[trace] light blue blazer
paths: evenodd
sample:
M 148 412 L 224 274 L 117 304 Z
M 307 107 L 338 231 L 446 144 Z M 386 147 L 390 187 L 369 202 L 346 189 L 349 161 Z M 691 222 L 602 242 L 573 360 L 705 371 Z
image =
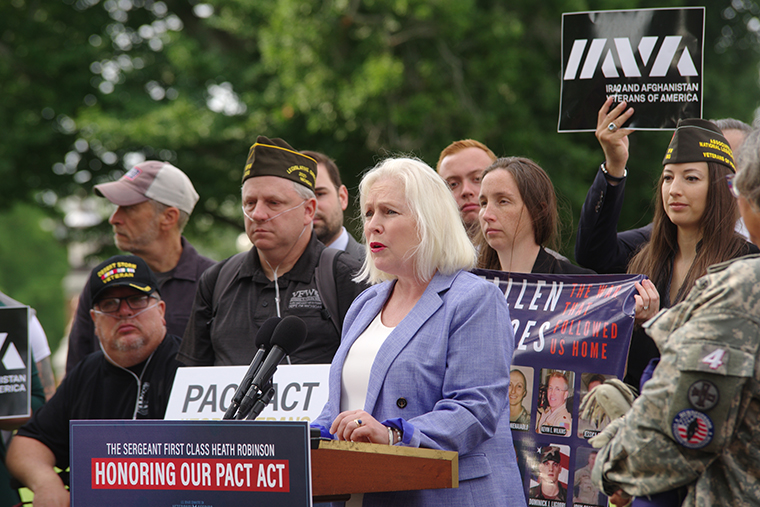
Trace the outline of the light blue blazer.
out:
M 436 274 L 415 307 L 390 334 L 381 347 L 372 366 L 364 410 L 380 421 L 404 428 L 403 445 L 457 451 L 459 455 L 459 489 L 426 490 L 364 495 L 364 506 L 525 506 L 525 496 L 509 428 L 508 384 L 514 339 L 506 301 L 499 288 L 467 272 L 461 271 L 450 276 Z M 334 358 L 330 369 L 328 402 L 314 424 L 328 429 L 340 411 L 342 369 L 347 354 L 353 343 L 377 315 L 388 298 L 394 282 L 386 282 L 367 289 L 354 301 L 345 318 L 341 345 Z

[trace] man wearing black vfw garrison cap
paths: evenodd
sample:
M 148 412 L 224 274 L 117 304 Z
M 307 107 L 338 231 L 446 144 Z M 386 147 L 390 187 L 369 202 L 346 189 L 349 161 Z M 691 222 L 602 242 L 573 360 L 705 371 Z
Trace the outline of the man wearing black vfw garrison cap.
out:
M 324 247 L 311 229 L 317 203 L 314 192 L 317 164 L 314 159 L 298 152 L 283 140 L 260 136 L 251 148 L 243 173 L 242 206 L 246 232 L 254 246 L 251 250 L 231 257 L 207 270 L 200 280 L 190 319 L 178 357 L 181 362 L 192 366 L 215 365 L 236 365 L 249 363 L 256 350 L 256 335 L 261 324 L 271 317 L 294 315 L 304 320 L 308 328 L 308 335 L 303 345 L 289 356 L 292 363 L 330 363 L 340 341 L 340 333 L 330 314 L 326 294 L 321 294 L 315 277 Z M 339 255 L 332 264 L 334 280 L 328 281 L 337 295 L 337 304 L 332 311 L 338 312 L 340 322 L 353 300 L 365 287 L 351 280 L 360 267 L 360 263 L 347 255 Z

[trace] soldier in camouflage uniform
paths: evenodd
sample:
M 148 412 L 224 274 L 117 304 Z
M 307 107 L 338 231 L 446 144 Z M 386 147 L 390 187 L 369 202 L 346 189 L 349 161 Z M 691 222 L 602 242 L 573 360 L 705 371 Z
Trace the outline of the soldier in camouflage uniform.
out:
M 609 495 L 634 496 L 649 495 L 688 485 L 684 506 L 760 505 L 760 360 L 760 255 L 753 255 L 715 265 L 701 278 L 683 302 L 659 314 L 645 325 L 661 352 L 661 362 L 628 413 L 612 422 L 600 436 L 610 440 L 599 451 L 591 479 Z M 754 242 L 760 237 L 760 134 L 755 130 L 742 148 L 735 185 L 741 211 Z

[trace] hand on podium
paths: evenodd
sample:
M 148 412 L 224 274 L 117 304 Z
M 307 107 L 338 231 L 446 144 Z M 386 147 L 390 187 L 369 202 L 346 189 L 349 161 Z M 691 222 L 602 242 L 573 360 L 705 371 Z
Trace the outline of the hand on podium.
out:
M 343 440 L 357 442 L 364 442 L 380 444 L 390 444 L 389 428 L 379 422 L 369 414 L 363 410 L 344 411 L 338 415 L 332 424 L 329 431 L 336 436 L 337 440 Z M 394 439 L 394 443 L 399 440 Z M 394 434 L 391 430 L 390 435 Z

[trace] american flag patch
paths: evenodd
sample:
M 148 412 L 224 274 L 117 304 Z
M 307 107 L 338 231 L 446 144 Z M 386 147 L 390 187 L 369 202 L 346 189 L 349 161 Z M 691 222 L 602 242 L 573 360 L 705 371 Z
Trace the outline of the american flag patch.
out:
M 680 412 L 674 417 L 671 427 L 673 436 L 677 443 L 685 447 L 692 449 L 699 449 L 705 447 L 712 441 L 714 425 L 710 418 L 703 413 L 692 409 L 688 409 Z

